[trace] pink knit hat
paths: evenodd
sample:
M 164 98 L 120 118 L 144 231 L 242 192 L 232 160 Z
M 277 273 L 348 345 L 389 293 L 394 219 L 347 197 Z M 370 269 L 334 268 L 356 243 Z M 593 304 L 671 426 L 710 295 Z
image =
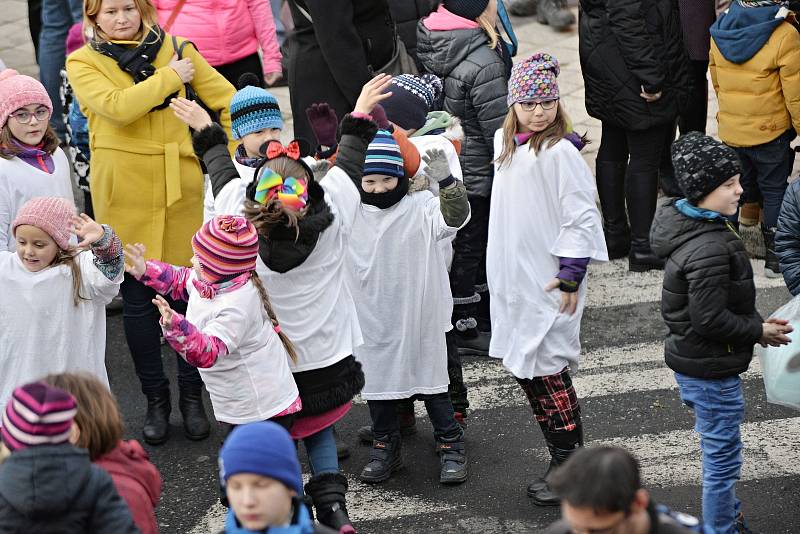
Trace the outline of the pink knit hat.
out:
M 12 224 L 12 232 L 15 232 L 17 227 L 21 225 L 32 225 L 46 232 L 56 243 L 61 250 L 69 250 L 70 228 L 70 218 L 76 214 L 74 203 L 64 198 L 56 197 L 35 197 L 24 204 L 19 210 Z
M 209 282 L 215 283 L 223 278 L 255 270 L 258 251 L 258 236 L 255 227 L 242 216 L 224 215 L 215 217 L 203 225 L 194 236 L 192 240 L 192 247 L 195 255 L 201 265 L 203 273 Z
M 72 424 L 77 411 L 76 402 L 72 395 L 56 387 L 39 382 L 24 385 L 15 389 L 2 416 L 2 429 L 0 429 L 0 437 L 9 450 L 14 451 L 34 446 L 67 444 L 69 440 Z
M 53 106 L 51 100 L 42 84 L 30 76 L 22 75 L 13 69 L 6 69 L 0 72 L 0 127 L 5 126 L 10 114 L 22 107 L 33 104 L 41 104 L 48 108 L 52 114 Z

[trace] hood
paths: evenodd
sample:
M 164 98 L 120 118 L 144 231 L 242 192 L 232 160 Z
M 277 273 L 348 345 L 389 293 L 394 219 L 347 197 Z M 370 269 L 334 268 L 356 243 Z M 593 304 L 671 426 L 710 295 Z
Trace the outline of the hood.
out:
M 454 68 L 458 65 L 475 50 L 482 46 L 488 46 L 488 38 L 480 27 L 476 28 L 445 30 L 431 30 L 425 24 L 421 24 L 418 29 L 417 57 L 430 72 L 441 78 L 448 77 Z
M 693 219 L 679 212 L 675 206 L 676 198 L 670 198 L 658 207 L 652 224 L 650 238 L 652 251 L 661 258 L 666 258 L 688 241 L 702 234 L 710 232 L 729 231 L 724 219 L 710 220 Z
M 160 475 L 157 469 L 149 460 L 148 454 L 136 440 L 120 441 L 117 447 L 110 452 L 96 460 L 95 464 L 101 467 L 114 477 L 125 477 L 135 479 L 146 491 L 150 500 L 154 506 L 158 503 L 161 493 L 162 483 Z
M 20 514 L 27 517 L 32 517 L 43 514 L 58 516 L 68 512 L 90 478 L 92 466 L 87 451 L 67 445 L 50 445 L 33 447 L 13 452 L 0 467 L 0 495 Z
M 452 141 L 463 141 L 464 137 L 464 132 L 459 118 L 450 114 L 445 111 L 432 111 L 427 114 L 426 121 L 423 127 L 413 133 L 410 137 L 417 137 L 425 135 L 442 135 Z
M 773 6 L 750 8 L 745 8 L 734 1 L 728 11 L 722 14 L 712 26 L 710 30 L 712 38 L 722 54 L 727 60 L 737 64 L 744 63 L 753 57 L 764 45 L 778 26 L 783 22 L 790 12 L 785 7 Z

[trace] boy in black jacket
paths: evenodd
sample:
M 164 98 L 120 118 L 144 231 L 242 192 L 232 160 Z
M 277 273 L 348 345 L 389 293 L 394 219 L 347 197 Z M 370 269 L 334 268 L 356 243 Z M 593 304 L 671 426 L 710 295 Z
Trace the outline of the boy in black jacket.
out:
M 792 330 L 785 320 L 771 319 L 764 322 L 755 307 L 755 289 L 752 269 L 745 247 L 727 217 L 735 214 L 743 190 L 739 183 L 741 166 L 736 153 L 729 147 L 707 136 L 692 132 L 676 140 L 671 149 L 677 180 L 686 198 L 671 200 L 659 208 L 652 226 L 650 238 L 653 252 L 666 259 L 662 297 L 662 315 L 669 329 L 665 344 L 665 362 L 674 371 L 682 401 L 694 411 L 696 420 L 695 430 L 700 434 L 703 460 L 703 519 L 708 530 L 721 534 L 741 531 L 746 528 L 734 487 L 742 465 L 740 427 L 745 412 L 740 376 L 749 366 L 755 344 L 778 346 L 790 342 L 786 334 Z

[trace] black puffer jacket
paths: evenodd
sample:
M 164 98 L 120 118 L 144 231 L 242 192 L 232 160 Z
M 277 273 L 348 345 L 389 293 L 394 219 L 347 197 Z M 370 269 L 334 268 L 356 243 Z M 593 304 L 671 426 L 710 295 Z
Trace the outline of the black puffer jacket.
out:
M 742 240 L 721 220 L 698 220 L 685 216 L 674 207 L 674 199 L 659 207 L 652 225 L 650 238 L 652 250 L 659 256 L 667 259 L 664 273 L 661 308 L 663 317 L 669 329 L 665 344 L 665 358 L 668 366 L 679 373 L 698 378 L 723 378 L 737 375 L 747 370 L 753 354 L 753 347 L 761 338 L 763 320 L 755 308 L 755 288 L 750 261 Z
M 674 121 L 687 102 L 691 83 L 689 75 L 689 61 L 682 35 L 681 23 L 676 0 L 580 0 L 579 41 L 580 59 L 585 86 L 585 100 L 588 113 L 597 119 L 628 130 L 643 130 Z M 648 93 L 662 92 L 662 97 L 657 102 L 649 103 L 639 96 L 643 85 Z
M 495 131 L 501 128 L 508 109 L 506 102 L 507 90 L 507 77 L 506 66 L 502 58 L 496 51 L 489 48 L 487 35 L 480 28 L 443 31 L 432 31 L 425 27 L 424 20 L 419 22 L 418 33 L 417 55 L 426 70 L 442 78 L 444 82 L 444 110 L 460 119 L 464 132 L 460 160 L 465 185 L 469 196 L 490 197 L 493 176 L 493 139 Z
M 794 297 L 800 293 L 800 180 L 796 180 L 788 186 L 784 196 L 782 205 L 778 219 L 774 245 L 780 264 L 780 268 L 787 287 Z

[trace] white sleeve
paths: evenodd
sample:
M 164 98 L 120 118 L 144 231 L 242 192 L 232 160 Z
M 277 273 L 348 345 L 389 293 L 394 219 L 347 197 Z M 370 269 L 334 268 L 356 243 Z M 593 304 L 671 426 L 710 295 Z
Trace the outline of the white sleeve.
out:
M 451 227 L 446 224 L 441 209 L 440 200 L 438 196 L 433 196 L 429 191 L 421 191 L 411 195 L 412 198 L 419 203 L 423 210 L 424 214 L 424 219 L 431 229 L 435 240 L 439 241 L 454 236 L 469 220 L 469 216 L 460 227 Z
M 243 215 L 243 205 L 245 198 L 245 193 L 246 187 L 242 178 L 235 178 L 227 183 L 219 193 L 213 200 L 213 209 L 214 215 Z
M 91 251 L 82 251 L 73 261 L 77 261 L 81 275 L 81 295 L 85 298 L 99 301 L 101 305 L 106 306 L 117 295 L 124 276 L 124 270 L 120 271 L 114 280 L 110 280 L 98 269 L 94 263 L 94 256 Z
M 351 228 L 361 201 L 360 195 L 356 187 L 351 179 L 341 168 L 334 166 L 328 172 L 320 182 L 320 184 L 338 214 L 339 223 L 347 234 Z
M 215 216 L 215 200 L 213 194 L 213 192 L 208 175 L 204 173 L 204 192 L 205 190 L 203 206 L 204 213 L 203 220 L 204 224 Z

